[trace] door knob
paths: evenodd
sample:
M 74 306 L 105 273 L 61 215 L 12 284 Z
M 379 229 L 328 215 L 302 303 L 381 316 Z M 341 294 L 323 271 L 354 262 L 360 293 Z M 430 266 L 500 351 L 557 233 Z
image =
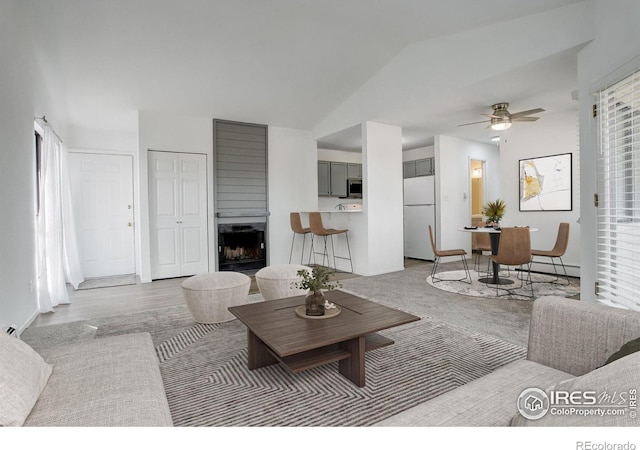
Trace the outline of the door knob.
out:
M 133 223 L 132 222 L 128 222 L 128 227 L 132 227 L 133 225 Z

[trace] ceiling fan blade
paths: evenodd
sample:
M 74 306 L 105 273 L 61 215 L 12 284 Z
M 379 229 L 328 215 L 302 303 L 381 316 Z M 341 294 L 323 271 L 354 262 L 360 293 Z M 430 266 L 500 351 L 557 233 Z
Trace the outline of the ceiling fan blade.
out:
M 482 121 L 474 122 L 462 124 L 458 125 L 458 127 L 470 125 L 482 123 L 490 122 L 490 120 L 484 120 Z
M 513 118 L 512 116 L 512 122 L 533 122 L 538 120 L 540 118 L 538 117 L 519 117 Z
M 501 116 L 498 116 L 494 114 L 480 114 L 480 115 L 491 118 L 501 118 Z
M 533 109 L 519 112 L 511 114 L 511 119 L 515 118 L 535 114 L 542 112 L 546 111 L 545 110 L 541 108 L 535 108 L 537 109 Z

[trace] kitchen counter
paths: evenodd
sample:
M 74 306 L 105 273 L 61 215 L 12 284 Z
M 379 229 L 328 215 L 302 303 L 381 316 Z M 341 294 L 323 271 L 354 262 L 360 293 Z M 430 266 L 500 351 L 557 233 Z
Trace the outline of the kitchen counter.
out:
M 301 213 L 305 213 L 307 214 L 311 212 L 330 213 L 361 213 L 364 211 L 360 210 L 341 210 L 333 209 L 331 210 L 327 210 L 307 211 L 301 211 Z

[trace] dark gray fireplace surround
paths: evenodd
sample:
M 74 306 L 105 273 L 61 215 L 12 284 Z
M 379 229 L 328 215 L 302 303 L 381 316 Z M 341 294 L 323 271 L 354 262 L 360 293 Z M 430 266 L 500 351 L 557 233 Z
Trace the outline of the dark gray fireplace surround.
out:
M 236 271 L 251 274 L 267 265 L 268 219 L 269 215 L 267 197 L 267 126 L 214 119 L 213 126 L 214 158 L 214 182 L 218 253 L 217 268 L 221 271 Z

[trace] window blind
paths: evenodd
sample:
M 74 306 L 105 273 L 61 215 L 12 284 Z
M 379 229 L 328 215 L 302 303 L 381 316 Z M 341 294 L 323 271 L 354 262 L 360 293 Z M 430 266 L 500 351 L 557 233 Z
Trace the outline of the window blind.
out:
M 598 172 L 597 245 L 597 278 L 599 299 L 615 305 L 635 310 L 640 310 L 640 70 L 599 92 L 598 116 L 600 148 L 597 164 Z

